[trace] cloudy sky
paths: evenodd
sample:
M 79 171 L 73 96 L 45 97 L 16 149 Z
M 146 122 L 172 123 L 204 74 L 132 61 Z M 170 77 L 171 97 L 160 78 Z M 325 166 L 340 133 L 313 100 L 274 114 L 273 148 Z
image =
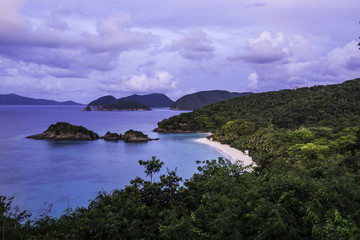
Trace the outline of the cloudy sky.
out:
M 124 0 L 0 0 L 0 94 L 13 93 L 31 97 L 61 100 L 74 100 L 85 104 L 98 97 L 109 94 L 120 97 L 132 94 L 164 93 L 174 100 L 185 94 L 202 90 L 221 89 L 240 92 L 247 91 L 259 92 L 314 85 L 338 83 L 360 76 L 360 52 L 357 45 L 360 29 L 359 0 L 328 1 L 322 0 L 258 0 L 148 0 L 144 1 Z

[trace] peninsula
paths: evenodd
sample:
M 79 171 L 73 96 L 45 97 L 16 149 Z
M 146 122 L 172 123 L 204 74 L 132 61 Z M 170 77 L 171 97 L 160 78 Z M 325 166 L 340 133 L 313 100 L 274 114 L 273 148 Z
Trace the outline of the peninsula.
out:
M 72 101 L 58 102 L 58 101 L 43 99 L 38 99 L 26 97 L 15 94 L 1 94 L 0 97 L 0 105 L 82 105 L 79 103 Z

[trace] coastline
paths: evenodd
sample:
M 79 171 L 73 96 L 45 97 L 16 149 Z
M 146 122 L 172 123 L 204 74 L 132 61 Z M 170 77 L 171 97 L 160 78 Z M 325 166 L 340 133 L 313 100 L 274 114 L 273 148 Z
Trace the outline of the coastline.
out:
M 205 138 L 201 138 L 199 139 L 195 139 L 194 141 L 199 143 L 206 144 L 212 147 L 218 151 L 220 153 L 227 159 L 234 163 L 238 160 L 245 166 L 250 166 L 248 165 L 254 164 L 251 157 L 239 150 L 231 147 L 228 145 Z

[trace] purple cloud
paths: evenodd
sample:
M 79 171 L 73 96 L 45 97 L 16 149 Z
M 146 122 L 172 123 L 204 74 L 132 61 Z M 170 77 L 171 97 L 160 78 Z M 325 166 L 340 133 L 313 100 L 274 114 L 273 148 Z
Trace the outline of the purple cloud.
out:
M 246 5 L 246 8 L 257 7 L 263 7 L 268 5 L 266 3 L 256 2 L 251 4 Z
M 346 68 L 352 71 L 360 70 L 360 57 L 356 56 L 351 56 L 346 63 Z
M 197 30 L 192 30 L 186 35 L 182 38 L 177 40 L 172 41 L 172 43 L 166 47 L 166 50 L 179 53 L 182 57 L 191 60 L 203 60 L 212 58 L 214 55 L 214 48 L 212 45 L 212 41 L 210 37 L 202 30 L 196 29 Z
M 360 69 L 360 59 L 359 54 L 357 51 L 357 42 L 353 41 L 344 46 L 333 49 L 324 56 L 317 59 L 310 58 L 305 61 L 299 61 L 295 58 L 289 58 L 287 62 L 280 63 L 278 62 L 274 62 L 266 64 L 253 64 L 252 66 L 255 71 L 256 72 L 249 75 L 247 86 L 250 88 L 260 90 L 275 90 L 279 89 L 299 87 L 328 84 L 333 84 L 358 77 L 357 69 Z
M 242 60 L 248 63 L 263 64 L 275 62 L 283 60 L 289 56 L 288 50 L 284 47 L 284 38 L 282 33 L 278 33 L 274 39 L 271 34 L 267 32 L 263 32 L 257 39 L 251 39 L 248 41 L 247 50 L 246 52 L 235 54 L 228 57 L 228 61 L 237 61 Z
M 116 79 L 110 80 L 109 79 L 101 81 L 100 89 L 107 92 L 122 92 L 133 93 L 165 91 L 174 90 L 176 87 L 177 81 L 175 77 L 171 74 L 165 71 L 156 71 L 150 74 L 128 75 L 122 76 Z
M 0 0 L 0 6 L 4 7 L 0 16 L 0 56 L 18 62 L 24 63 L 23 71 L 29 70 L 28 75 L 44 76 L 48 75 L 58 77 L 86 77 L 92 70 L 103 71 L 108 71 L 114 69 L 114 63 L 120 54 L 125 51 L 148 48 L 154 43 L 158 41 L 158 37 L 149 33 L 132 30 L 130 20 L 127 15 L 121 15 L 117 17 L 110 17 L 103 20 L 99 20 L 96 26 L 97 33 L 91 33 L 85 32 L 81 34 L 71 33 L 67 24 L 61 20 L 61 16 L 69 14 L 69 11 L 65 9 L 53 11 L 44 23 L 34 26 L 19 14 L 23 6 L 23 2 L 19 0 L 10 1 Z M 30 71 L 26 65 L 34 64 L 42 71 Z

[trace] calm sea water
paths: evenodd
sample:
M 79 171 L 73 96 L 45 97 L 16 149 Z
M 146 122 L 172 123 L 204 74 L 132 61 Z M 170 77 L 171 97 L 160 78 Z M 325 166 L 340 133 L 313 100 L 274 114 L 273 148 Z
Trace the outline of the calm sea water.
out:
M 63 213 L 67 207 L 75 208 L 79 206 L 87 206 L 101 189 L 110 192 L 117 188 L 122 188 L 137 176 L 146 178 L 143 167 L 138 164 L 138 159 L 149 160 L 154 155 L 165 163 L 164 167 L 160 173 L 165 173 L 167 168 L 171 170 L 177 169 L 177 174 L 185 179 L 191 177 L 197 170 L 196 160 L 215 159 L 222 155 L 214 149 L 206 145 L 194 142 L 193 140 L 204 136 L 204 134 L 166 134 L 156 133 L 152 131 L 162 119 L 181 113 L 182 112 L 163 109 L 155 109 L 151 111 L 97 112 L 81 112 L 82 106 L 0 106 L 0 195 L 15 196 L 14 203 L 19 206 L 21 210 L 29 210 L 35 219 L 49 209 L 47 205 L 52 204 L 51 215 L 57 217 Z M 122 133 L 130 129 L 139 130 L 153 138 L 160 138 L 160 140 L 143 143 L 108 142 L 103 140 L 89 141 L 56 141 L 25 139 L 26 136 L 42 132 L 59 120 L 86 127 L 102 136 L 108 131 Z

